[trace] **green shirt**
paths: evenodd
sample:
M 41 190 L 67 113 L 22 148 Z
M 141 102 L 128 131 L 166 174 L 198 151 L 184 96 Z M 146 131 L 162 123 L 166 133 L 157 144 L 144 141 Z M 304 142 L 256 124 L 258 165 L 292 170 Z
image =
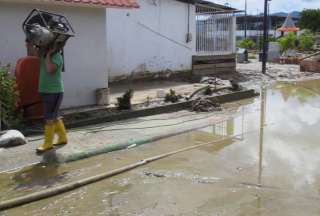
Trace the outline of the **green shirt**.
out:
M 39 92 L 42 93 L 59 93 L 64 92 L 64 90 L 62 78 L 61 74 L 63 65 L 63 59 L 61 54 L 59 53 L 55 53 L 51 58 L 52 63 L 57 65 L 57 70 L 53 73 L 48 72 L 46 64 L 46 60 L 45 55 L 40 54 L 40 68 L 39 87 Z

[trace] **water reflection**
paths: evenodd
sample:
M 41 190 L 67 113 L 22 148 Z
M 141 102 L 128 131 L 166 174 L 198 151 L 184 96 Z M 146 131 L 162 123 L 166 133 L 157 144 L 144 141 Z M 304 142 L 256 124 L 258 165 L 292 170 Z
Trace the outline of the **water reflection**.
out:
M 262 88 L 261 91 L 261 95 L 260 102 L 261 100 L 260 113 L 260 123 L 259 142 L 259 170 L 258 181 L 258 185 L 262 185 L 262 170 L 263 152 L 264 133 L 265 119 L 266 105 L 267 99 L 266 90 L 263 86 Z
M 259 174 L 258 183 L 262 184 L 262 172 L 264 167 L 268 175 L 272 174 L 281 175 L 285 170 L 286 176 L 282 177 L 281 181 L 285 180 L 291 184 L 296 188 L 315 187 L 319 174 L 320 150 L 318 143 L 320 136 L 318 130 L 320 127 L 320 105 L 319 101 L 320 87 L 320 81 L 306 81 L 308 82 L 290 83 L 279 83 L 273 89 L 263 90 L 261 95 L 260 120 L 259 155 Z
M 219 151 L 224 157 L 245 163 L 255 162 L 257 169 L 256 175 L 256 182 L 250 182 L 260 186 L 277 186 L 292 187 L 296 189 L 302 189 L 317 190 L 320 185 L 320 149 L 319 144 L 320 134 L 318 131 L 320 127 L 320 81 L 306 81 L 308 82 L 286 83 L 281 83 L 277 84 L 271 88 L 263 88 L 261 91 L 261 96 L 254 105 L 246 105 L 241 107 L 240 113 L 239 117 L 218 123 L 209 128 L 199 130 L 208 134 L 198 134 L 195 140 L 208 141 L 214 139 L 220 139 L 224 137 L 231 137 L 236 135 L 242 139 L 228 139 L 222 143 L 214 146 L 210 151 L 215 152 Z M 251 113 L 247 111 L 258 108 L 259 112 Z
M 47 165 L 43 165 L 39 164 L 41 165 L 36 165 L 24 170 L 20 172 L 15 173 L 15 174 L 12 178 L 16 185 L 15 190 L 19 190 L 32 189 L 36 188 L 41 187 L 47 188 L 57 184 L 60 182 L 64 182 L 67 177 L 68 173 L 68 172 L 59 173 L 59 165 L 57 164 L 53 164 L 46 166 Z
M 284 100 L 284 101 L 288 101 L 291 98 L 299 99 L 297 100 L 302 104 L 303 104 L 307 103 L 310 99 L 318 97 L 320 93 L 320 82 L 318 81 L 306 81 L 302 82 L 279 82 L 275 87 L 275 89 L 280 90 L 281 93 Z

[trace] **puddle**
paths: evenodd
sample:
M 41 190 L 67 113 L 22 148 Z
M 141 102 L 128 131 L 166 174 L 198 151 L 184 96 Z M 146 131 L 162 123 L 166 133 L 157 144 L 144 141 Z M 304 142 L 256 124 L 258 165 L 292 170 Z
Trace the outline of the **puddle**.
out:
M 206 128 L 166 139 L 151 144 L 112 153 L 68 164 L 45 167 L 39 166 L 25 169 L 18 172 L 0 175 L 0 200 L 3 200 L 83 178 L 107 171 L 150 157 L 201 143 L 216 142 L 214 144 L 178 154 L 155 162 L 131 171 L 83 188 L 48 199 L 4 212 L 3 215 L 188 215 L 282 215 L 319 215 L 320 187 L 320 150 L 319 146 L 320 134 L 320 81 L 304 81 L 306 82 L 289 83 L 281 82 L 262 91 L 261 99 L 257 99 L 254 103 L 242 106 L 239 110 L 237 117 L 227 120 Z M 225 137 L 224 141 L 215 141 Z

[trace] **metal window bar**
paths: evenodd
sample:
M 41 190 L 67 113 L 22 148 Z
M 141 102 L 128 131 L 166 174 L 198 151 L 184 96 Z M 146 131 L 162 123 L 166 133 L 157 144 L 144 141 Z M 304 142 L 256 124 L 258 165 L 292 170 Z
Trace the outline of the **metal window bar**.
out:
M 215 55 L 231 53 L 233 52 L 233 39 L 235 32 L 233 32 L 233 24 L 234 26 L 233 14 L 219 14 L 211 13 L 205 12 L 207 13 L 198 13 L 196 16 L 196 24 L 197 22 L 196 31 L 197 29 L 196 38 L 196 50 L 198 54 L 211 54 Z

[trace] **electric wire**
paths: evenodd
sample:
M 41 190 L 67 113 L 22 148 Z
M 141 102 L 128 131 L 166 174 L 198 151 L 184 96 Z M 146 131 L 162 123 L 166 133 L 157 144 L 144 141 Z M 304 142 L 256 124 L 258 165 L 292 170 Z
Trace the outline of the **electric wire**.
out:
M 118 124 L 111 124 L 107 126 L 103 127 L 93 128 L 89 128 L 75 129 L 67 130 L 70 132 L 77 132 L 92 133 L 96 133 L 110 131 L 114 131 L 131 130 L 135 130 L 150 129 L 157 128 L 174 126 L 190 122 L 202 120 L 217 115 L 217 113 L 213 114 L 207 115 L 206 116 L 199 118 L 189 120 L 181 121 L 176 123 L 170 124 L 165 124 L 152 126 L 144 127 L 136 127 L 116 128 L 106 129 Z M 158 121 L 163 120 L 169 120 L 178 119 L 182 117 L 198 115 L 200 114 L 188 114 L 190 115 L 186 115 L 175 118 L 157 119 L 149 119 L 146 121 L 150 121 L 154 120 Z M 29 139 L 26 141 L 30 142 L 33 142 L 38 141 L 43 139 L 43 136 L 41 136 L 41 137 L 33 139 Z M 218 123 L 213 123 L 216 124 L 221 122 L 216 122 Z M 136 123 L 138 122 L 134 122 L 132 124 Z M 42 132 L 40 129 L 39 132 Z M 124 125 L 125 123 L 121 124 Z

